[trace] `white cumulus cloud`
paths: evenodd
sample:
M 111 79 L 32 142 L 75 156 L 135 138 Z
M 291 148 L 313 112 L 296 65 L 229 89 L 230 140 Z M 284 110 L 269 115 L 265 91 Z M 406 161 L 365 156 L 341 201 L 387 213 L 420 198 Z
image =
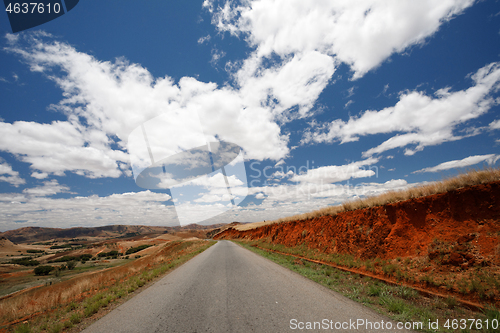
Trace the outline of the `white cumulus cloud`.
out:
M 491 165 L 496 163 L 499 158 L 500 160 L 500 155 L 492 154 L 485 155 L 478 155 L 470 156 L 466 158 L 459 160 L 455 160 L 444 162 L 440 164 L 433 167 L 430 167 L 415 171 L 413 173 L 433 172 L 437 172 L 457 168 L 461 168 L 469 166 L 479 164 L 477 163 L 485 162 Z
M 500 88 L 500 63 L 492 63 L 480 69 L 472 76 L 473 84 L 469 89 L 453 92 L 448 89 L 441 89 L 436 92 L 434 97 L 426 95 L 422 92 L 417 91 L 403 92 L 400 96 L 399 101 L 395 106 L 386 108 L 379 111 L 371 110 L 366 111 L 358 116 L 351 116 L 348 121 L 336 120 L 328 124 L 321 125 L 304 134 L 303 143 L 314 142 L 328 142 L 339 141 L 343 143 L 357 141 L 359 137 L 383 133 L 398 133 L 381 144 L 364 152 L 363 156 L 367 157 L 393 149 L 414 145 L 415 147 L 406 149 L 405 154 L 411 155 L 427 146 L 437 145 L 447 141 L 458 140 L 468 135 L 473 135 L 479 132 L 473 129 L 467 133 L 462 135 L 454 132 L 458 125 L 463 124 L 488 112 L 490 108 L 499 102 L 490 95 Z
M 6 182 L 16 187 L 20 185 L 27 183 L 24 179 L 19 176 L 19 172 L 13 170 L 11 165 L 7 164 L 9 163 L 3 162 L 0 158 L 0 181 Z
M 255 55 L 258 59 L 276 54 L 283 58 L 293 54 L 304 54 L 314 51 L 335 57 L 336 61 L 348 64 L 353 70 L 356 79 L 370 70 L 378 66 L 392 54 L 406 49 L 410 46 L 420 44 L 435 33 L 443 23 L 451 19 L 473 4 L 474 0 L 445 0 L 441 1 L 427 0 L 416 1 L 408 0 L 346 0 L 330 1 L 312 0 L 308 1 L 296 0 L 269 0 L 265 1 L 249 0 L 238 5 L 231 1 L 216 6 L 214 1 L 205 1 L 203 5 L 213 13 L 213 22 L 220 31 L 226 31 L 235 36 L 244 36 L 249 44 L 256 48 Z

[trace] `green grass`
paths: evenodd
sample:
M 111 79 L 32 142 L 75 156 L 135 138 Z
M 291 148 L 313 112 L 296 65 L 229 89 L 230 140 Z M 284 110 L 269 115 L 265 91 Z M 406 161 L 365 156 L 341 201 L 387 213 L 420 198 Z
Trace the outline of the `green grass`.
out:
M 451 332 L 440 325 L 438 331 L 430 329 L 426 326 L 429 321 L 439 320 L 439 323 L 445 323 L 446 319 L 461 318 L 471 318 L 485 320 L 489 318 L 490 322 L 497 317 L 500 322 L 500 312 L 495 308 L 489 308 L 483 312 L 475 312 L 459 306 L 457 300 L 453 298 L 444 299 L 436 298 L 430 299 L 421 295 L 413 289 L 405 286 L 390 285 L 378 280 L 341 270 L 330 266 L 318 264 L 302 259 L 298 259 L 292 256 L 266 251 L 252 246 L 255 242 L 250 243 L 241 241 L 233 241 L 236 243 L 268 259 L 273 261 L 353 300 L 359 302 L 396 321 L 407 322 L 423 322 L 423 332 Z M 335 256 L 343 262 L 349 262 L 356 263 L 356 261 L 348 256 Z M 470 330 L 470 332 L 493 332 L 484 328 L 480 330 Z M 299 252 L 304 249 L 300 248 L 280 252 Z M 268 248 L 284 249 L 282 246 L 267 245 Z M 303 252 L 299 255 L 305 256 Z

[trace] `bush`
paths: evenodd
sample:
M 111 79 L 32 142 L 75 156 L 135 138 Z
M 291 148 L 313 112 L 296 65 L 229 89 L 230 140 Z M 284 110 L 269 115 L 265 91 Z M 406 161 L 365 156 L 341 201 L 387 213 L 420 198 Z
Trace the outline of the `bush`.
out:
M 151 246 L 153 245 L 149 245 L 145 244 L 140 246 L 134 247 L 131 248 L 126 251 L 126 255 L 132 254 L 138 252 Z
M 71 256 L 67 255 L 53 260 L 48 262 L 60 262 L 79 261 L 87 261 L 91 259 L 93 255 L 89 254 L 82 254 L 84 255 L 76 256 Z
M 69 261 L 67 264 L 68 271 L 69 270 L 71 270 L 75 268 L 77 264 L 76 261 Z
M 82 260 L 86 261 L 91 260 L 92 256 L 91 254 L 83 254 L 79 256 L 79 259 Z
M 27 266 L 35 266 L 39 265 L 39 262 L 36 260 L 32 260 L 31 256 L 27 258 L 13 259 L 9 263 L 16 264 Z
M 106 257 L 106 259 L 115 258 L 119 255 L 119 252 L 115 250 L 111 250 L 113 251 L 106 252 L 102 252 L 98 254 L 98 257 Z
M 44 253 L 44 251 L 42 250 L 37 250 L 29 249 L 28 248 L 27 253 Z
M 50 266 L 39 266 L 34 269 L 35 276 L 36 275 L 49 275 L 49 274 L 53 269 L 54 271 L 54 267 Z
M 49 248 L 51 249 L 60 249 L 69 248 L 73 247 L 69 244 L 65 244 L 61 245 L 54 245 Z

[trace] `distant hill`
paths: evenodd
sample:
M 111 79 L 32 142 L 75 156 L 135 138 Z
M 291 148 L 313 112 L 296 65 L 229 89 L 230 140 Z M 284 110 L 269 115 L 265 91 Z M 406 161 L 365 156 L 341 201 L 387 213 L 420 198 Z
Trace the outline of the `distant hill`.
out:
M 88 228 L 82 227 L 70 228 L 66 229 L 60 228 L 32 227 L 26 227 L 14 230 L 7 231 L 0 234 L 0 238 L 3 237 L 15 243 L 24 243 L 39 242 L 57 239 L 68 239 L 90 237 L 114 238 L 143 235 L 160 234 L 193 230 L 210 230 L 224 226 L 226 224 L 204 225 L 193 224 L 182 227 L 178 226 L 169 227 L 161 226 L 122 225 L 116 225 Z
M 0 237 L 0 247 L 11 247 L 15 245 L 8 239 L 4 237 Z

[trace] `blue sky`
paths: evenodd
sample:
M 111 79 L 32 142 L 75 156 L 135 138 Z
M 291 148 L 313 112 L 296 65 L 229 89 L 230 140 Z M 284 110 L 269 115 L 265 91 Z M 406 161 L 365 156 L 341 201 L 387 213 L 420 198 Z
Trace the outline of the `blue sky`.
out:
M 141 2 L 125 0 L 83 1 L 68 13 L 52 21 L 13 35 L 5 12 L 0 17 L 0 231 L 29 226 L 64 227 L 122 224 L 166 225 L 270 220 L 339 204 L 344 201 L 437 180 L 468 168 L 498 165 L 500 137 L 500 1 L 445 0 L 283 1 L 167 1 Z M 186 163 L 186 154 L 208 142 L 228 143 L 231 149 L 217 155 L 223 145 L 210 147 L 214 169 L 180 179 L 157 163 L 180 155 Z M 157 186 L 142 188 L 134 179 L 159 169 Z M 213 161 L 224 154 L 224 171 Z

